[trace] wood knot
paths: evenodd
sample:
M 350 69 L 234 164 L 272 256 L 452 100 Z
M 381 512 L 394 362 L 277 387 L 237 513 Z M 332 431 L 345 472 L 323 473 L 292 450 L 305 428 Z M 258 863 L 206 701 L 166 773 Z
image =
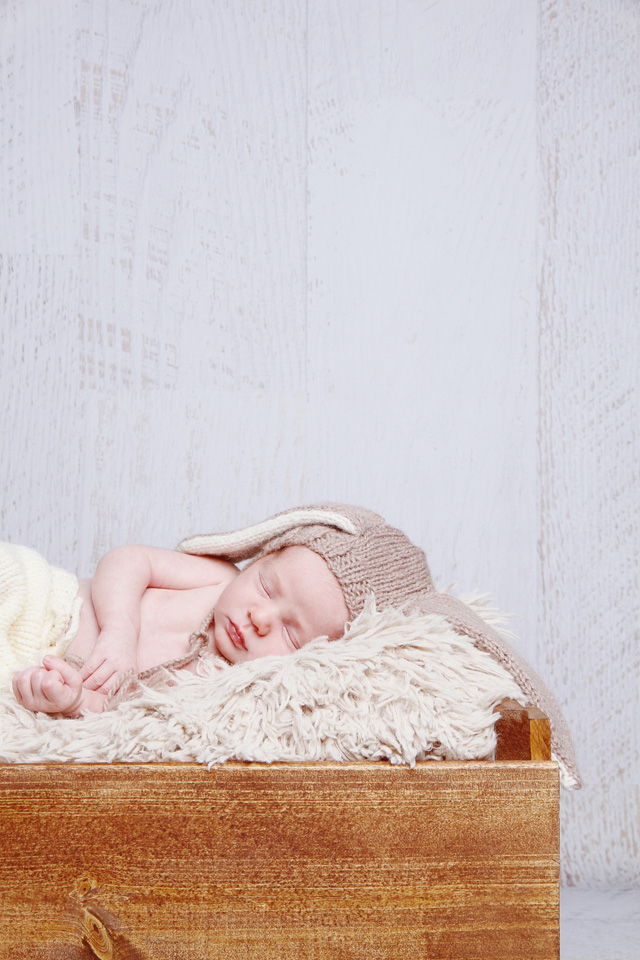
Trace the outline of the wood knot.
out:
M 71 894 L 78 930 L 84 949 L 83 958 L 94 960 L 142 960 L 142 955 L 130 942 L 122 930 L 122 926 L 117 917 L 100 903 L 98 894 L 99 888 L 98 881 L 89 874 L 78 877 L 74 882 Z
M 83 910 L 83 939 L 96 957 L 100 960 L 113 960 L 116 956 L 114 949 L 114 945 L 109 931 L 93 912 L 88 910 Z
M 85 875 L 76 879 L 73 886 L 73 890 L 79 897 L 83 898 L 98 889 L 98 882 L 92 877 Z

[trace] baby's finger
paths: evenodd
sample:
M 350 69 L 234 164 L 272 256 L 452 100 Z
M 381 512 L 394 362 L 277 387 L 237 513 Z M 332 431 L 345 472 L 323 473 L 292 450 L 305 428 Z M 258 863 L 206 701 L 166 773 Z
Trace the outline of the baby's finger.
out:
M 105 660 L 98 666 L 87 676 L 83 678 L 83 686 L 88 689 L 97 690 L 99 689 L 104 691 L 115 676 L 116 672 L 110 661 Z
M 49 670 L 42 679 L 41 686 L 41 693 L 44 698 L 51 702 L 58 702 L 62 692 L 66 686 L 62 677 L 56 670 Z
M 26 708 L 35 711 L 46 710 L 47 701 L 42 691 L 42 681 L 47 671 L 42 667 L 34 668 L 20 675 L 14 685 L 14 692 L 19 703 Z
M 81 685 L 82 679 L 80 673 L 76 667 L 66 661 L 52 655 L 48 655 L 43 658 L 43 663 L 48 670 L 56 671 L 61 677 L 64 683 L 74 686 Z
M 34 701 L 34 693 L 32 687 L 32 676 L 36 673 L 38 668 L 31 668 L 21 672 L 13 678 L 12 682 L 15 698 L 23 705 L 27 705 Z
M 81 679 L 82 677 L 83 685 L 99 671 L 104 669 L 105 665 L 108 661 L 107 656 L 96 654 L 91 655 L 80 669 Z
M 25 671 L 13 677 L 12 682 L 12 686 L 15 698 L 19 703 L 23 703 L 24 698 L 23 689 L 25 681 Z
M 20 696 L 22 679 L 24 675 L 24 670 L 22 672 L 13 676 L 12 681 L 12 688 L 16 699 L 20 699 Z

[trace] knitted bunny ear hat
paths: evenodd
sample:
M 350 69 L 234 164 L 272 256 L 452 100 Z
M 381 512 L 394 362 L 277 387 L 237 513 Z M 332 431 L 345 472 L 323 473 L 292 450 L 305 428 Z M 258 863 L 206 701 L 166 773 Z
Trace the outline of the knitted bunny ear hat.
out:
M 284 511 L 258 524 L 231 533 L 194 536 L 181 541 L 176 549 L 190 554 L 214 556 L 234 562 L 257 559 L 286 547 L 297 545 L 305 546 L 321 556 L 340 584 L 350 616 L 353 620 L 362 610 L 367 597 L 373 595 L 378 610 L 390 608 L 443 616 L 459 634 L 467 636 L 480 648 L 487 651 L 511 673 L 530 703 L 540 708 L 550 719 L 552 731 L 552 747 L 566 770 L 571 787 L 580 785 L 570 734 L 558 705 L 539 677 L 496 631 L 456 597 L 438 592 L 433 583 L 424 552 L 413 544 L 401 531 L 391 526 L 379 515 L 368 509 L 340 504 L 321 504 Z
M 288 510 L 254 526 L 229 534 L 193 537 L 182 541 L 177 548 L 183 552 L 216 556 L 235 562 L 257 558 L 295 544 L 306 546 L 321 556 L 340 584 L 352 620 L 362 611 L 367 596 L 374 595 L 378 608 L 416 606 L 424 595 L 435 591 L 423 551 L 413 545 L 403 533 L 387 524 L 378 514 L 365 509 L 335 503 Z

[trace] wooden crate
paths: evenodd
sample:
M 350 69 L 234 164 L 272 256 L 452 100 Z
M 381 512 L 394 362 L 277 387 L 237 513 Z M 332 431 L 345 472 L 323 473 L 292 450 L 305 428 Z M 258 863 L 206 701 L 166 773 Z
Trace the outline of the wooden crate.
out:
M 226 764 L 209 771 L 197 765 L 17 765 L 0 767 L 0 957 L 21 960 L 171 958 L 175 960 L 341 958 L 412 960 L 416 958 L 543 960 L 559 957 L 558 772 L 550 761 L 504 760 L 493 762 L 425 762 L 412 770 L 383 763 Z

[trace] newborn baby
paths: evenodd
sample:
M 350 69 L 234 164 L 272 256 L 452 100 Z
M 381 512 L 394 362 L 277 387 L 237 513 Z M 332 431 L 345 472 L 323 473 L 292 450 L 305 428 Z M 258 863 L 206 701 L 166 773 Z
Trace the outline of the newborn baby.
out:
M 239 663 L 270 655 L 285 655 L 296 651 L 318 635 L 336 639 L 343 634 L 349 614 L 340 584 L 322 557 L 304 545 L 292 545 L 268 554 L 241 570 L 226 560 L 143 546 L 122 546 L 109 551 L 98 564 L 93 580 L 79 580 L 79 595 L 83 600 L 77 633 L 68 645 L 64 659 L 47 654 L 41 666 L 26 668 L 13 678 L 14 695 L 27 709 L 73 716 L 86 711 L 102 712 L 107 698 L 124 676 L 148 676 L 151 669 L 167 663 L 194 669 L 199 655 L 214 652 L 230 663 Z
M 0 545 L 0 682 L 12 675 L 16 698 L 31 710 L 70 715 L 110 708 L 128 693 L 130 681 L 145 680 L 161 667 L 194 669 L 200 656 L 212 654 L 234 665 L 265 656 L 293 654 L 316 636 L 341 637 L 347 621 L 354 621 L 371 597 L 379 611 L 389 608 L 444 618 L 460 636 L 488 653 L 512 674 L 527 702 L 538 706 L 551 720 L 551 750 L 565 762 L 575 783 L 580 783 L 569 732 L 555 699 L 527 664 L 486 621 L 460 599 L 435 589 L 424 552 L 374 511 L 342 504 L 322 504 L 287 510 L 253 526 L 230 533 L 195 536 L 181 542 L 176 551 L 145 547 L 119 547 L 102 558 L 92 581 L 78 581 L 71 573 L 50 566 L 37 552 L 10 544 Z M 16 673 L 21 664 L 42 660 L 42 664 Z M 240 571 L 234 564 L 252 561 Z

